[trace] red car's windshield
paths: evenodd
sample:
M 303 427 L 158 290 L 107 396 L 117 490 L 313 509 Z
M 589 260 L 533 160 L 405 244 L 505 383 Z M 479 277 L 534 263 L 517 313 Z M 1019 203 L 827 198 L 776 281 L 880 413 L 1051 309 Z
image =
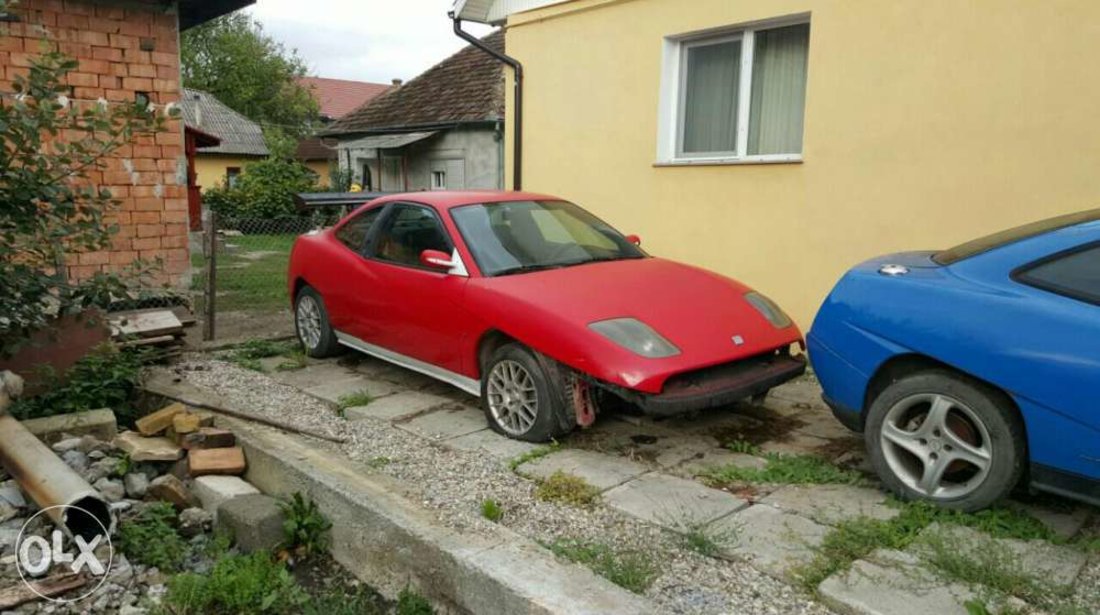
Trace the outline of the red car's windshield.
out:
M 457 207 L 451 210 L 452 217 L 484 275 L 491 276 L 584 264 L 590 262 L 645 257 L 644 253 L 613 228 L 579 207 L 564 201 L 510 201 Z

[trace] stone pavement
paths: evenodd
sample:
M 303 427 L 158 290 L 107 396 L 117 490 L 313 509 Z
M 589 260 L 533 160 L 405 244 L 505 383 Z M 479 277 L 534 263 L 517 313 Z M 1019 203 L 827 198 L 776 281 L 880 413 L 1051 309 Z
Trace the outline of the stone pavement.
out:
M 761 405 L 742 404 L 664 420 L 610 412 L 600 416 L 593 427 L 570 434 L 555 448 L 516 467 L 517 474 L 539 481 L 558 471 L 574 475 L 598 489 L 606 505 L 624 514 L 678 532 L 702 532 L 717 544 L 718 557 L 742 561 L 774 577 L 790 580 L 796 567 L 810 562 L 827 534 L 839 523 L 858 518 L 888 520 L 899 514 L 871 475 L 861 438 L 843 429 L 820 400 L 820 389 L 810 376 L 776 388 Z M 271 372 L 271 377 L 332 403 L 359 390 L 371 394 L 371 403 L 345 410 L 347 420 L 377 420 L 452 449 L 481 452 L 508 464 L 540 446 L 509 439 L 491 431 L 476 398 L 430 378 L 359 354 L 333 361 L 311 361 L 304 370 Z M 879 550 L 823 581 L 818 592 L 836 610 L 851 613 L 968 613 L 964 603 L 978 595 L 973 588 L 945 580 L 931 573 L 918 546 L 905 552 Z M 714 467 L 764 468 L 769 454 L 812 455 L 867 475 L 866 485 L 751 485 L 711 488 L 698 477 Z M 1072 583 L 1085 565 L 1086 556 L 1074 549 L 1045 542 L 995 541 L 971 529 L 931 527 L 924 531 L 930 536 L 941 535 L 973 553 L 1002 548 L 1021 564 L 1021 570 L 1059 584 Z M 1082 529 L 1095 509 L 1069 504 L 1060 508 L 1018 504 L 1067 540 Z

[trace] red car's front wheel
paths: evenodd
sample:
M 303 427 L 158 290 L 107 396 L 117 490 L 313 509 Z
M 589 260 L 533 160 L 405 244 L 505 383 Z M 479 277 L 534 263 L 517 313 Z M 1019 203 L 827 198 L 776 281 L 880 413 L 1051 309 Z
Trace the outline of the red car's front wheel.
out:
M 484 367 L 481 386 L 483 406 L 490 426 L 496 431 L 512 438 L 534 442 L 544 442 L 568 433 L 576 423 L 571 404 L 566 403 L 560 387 L 558 370 L 547 369 L 548 359 L 537 356 L 530 350 L 518 344 L 510 343 L 502 346 L 494 352 Z

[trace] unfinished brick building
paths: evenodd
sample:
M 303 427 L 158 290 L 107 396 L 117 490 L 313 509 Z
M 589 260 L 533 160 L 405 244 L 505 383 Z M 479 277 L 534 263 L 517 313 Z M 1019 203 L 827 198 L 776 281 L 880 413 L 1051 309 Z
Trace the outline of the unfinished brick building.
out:
M 178 101 L 181 89 L 179 39 L 181 31 L 250 4 L 252 0 L 21 0 L 0 18 L 0 90 L 10 93 L 13 78 L 26 73 L 33 57 L 46 49 L 56 49 L 80 62 L 78 68 L 67 76 L 74 101 L 125 102 L 146 100 L 159 106 Z M 121 227 L 110 250 L 80 254 L 69 266 L 69 275 L 80 279 L 101 270 L 116 270 L 138 259 L 161 259 L 170 282 L 180 284 L 188 270 L 188 167 L 185 156 L 183 123 L 175 118 L 157 135 L 142 135 L 120 148 L 101 170 L 89 173 L 92 183 L 109 189 L 122 206 L 112 217 Z

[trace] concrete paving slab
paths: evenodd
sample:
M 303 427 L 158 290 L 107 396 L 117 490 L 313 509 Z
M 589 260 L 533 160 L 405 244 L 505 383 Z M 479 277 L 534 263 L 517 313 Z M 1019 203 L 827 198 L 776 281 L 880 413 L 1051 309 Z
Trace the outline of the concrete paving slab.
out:
M 388 395 L 397 391 L 398 387 L 391 383 L 352 374 L 341 379 L 304 389 L 306 393 L 337 404 L 342 397 L 364 391 L 375 399 Z
M 408 421 L 396 423 L 396 427 L 425 438 L 440 440 L 454 438 L 479 431 L 488 429 L 484 413 L 479 409 L 468 406 L 456 405 L 450 405 L 415 417 Z
M 900 510 L 886 505 L 886 494 L 876 489 L 846 485 L 787 485 L 762 498 L 761 502 L 811 519 L 819 523 L 834 525 L 844 520 L 864 516 L 876 519 L 887 520 L 899 515 Z
M 372 401 L 369 405 L 346 408 L 346 415 L 349 420 L 355 420 L 369 417 L 382 420 L 393 421 L 400 421 L 425 412 L 436 407 L 452 403 L 448 398 L 412 391 L 401 391 Z
M 821 409 L 828 410 L 821 397 L 822 393 L 821 387 L 814 379 L 802 377 L 771 389 L 767 401 L 778 400 L 795 404 L 799 404 L 798 409 L 804 410 Z
M 1065 539 L 1073 538 L 1080 532 L 1093 516 L 1093 509 L 1087 506 L 1067 503 L 1063 506 L 1056 507 L 1039 503 L 1025 503 L 1010 501 L 1008 505 L 1022 510 L 1039 520 L 1058 536 Z
M 691 459 L 679 466 L 670 470 L 670 473 L 686 478 L 691 478 L 703 474 L 709 469 L 727 466 L 762 469 L 767 465 L 766 459 L 757 456 L 734 452 L 727 449 L 714 448 L 695 458 Z
M 744 510 L 719 519 L 707 527 L 722 547 L 720 553 L 723 558 L 745 560 L 761 571 L 781 579 L 786 579 L 791 569 L 812 560 L 815 555 L 814 548 L 820 545 L 830 529 L 803 517 L 785 512 L 767 505 L 754 505 Z
M 674 467 L 684 462 L 697 460 L 703 458 L 712 451 L 722 451 L 714 437 L 696 435 L 694 436 L 676 436 L 661 438 L 653 444 L 643 448 L 652 455 L 655 463 L 663 469 Z
M 676 531 L 683 531 L 701 524 L 705 524 L 746 507 L 748 502 L 729 493 L 705 487 L 696 482 L 661 473 L 648 473 L 604 493 L 604 499 L 610 507 L 642 520 Z
M 802 433 L 796 430 L 792 430 L 779 439 L 769 440 L 760 444 L 759 448 L 761 453 L 773 453 L 791 455 L 813 455 L 822 456 L 822 448 L 830 445 L 831 440 Z
M 644 473 L 648 469 L 643 465 L 621 457 L 586 450 L 566 449 L 540 458 L 520 466 L 517 471 L 521 473 L 539 478 L 546 478 L 558 471 L 573 475 L 583 479 L 588 483 L 601 490 L 610 489 Z
M 965 586 L 955 583 L 946 583 L 936 578 L 932 573 L 917 566 L 898 563 L 894 565 L 883 565 L 860 559 L 847 571 L 835 574 L 819 585 L 819 594 L 827 605 L 840 612 L 856 615 L 926 615 L 932 613 L 939 615 L 968 615 L 965 603 L 975 597 L 975 593 Z M 884 554 L 874 554 L 868 559 L 882 560 L 894 559 Z
M 505 462 L 509 461 L 538 448 L 538 444 L 511 439 L 497 433 L 488 428 L 468 434 L 446 440 L 442 443 L 448 447 L 459 450 L 478 451 Z
M 804 424 L 794 429 L 797 433 L 828 439 L 851 439 L 854 433 L 845 427 L 826 409 L 816 409 L 800 413 L 796 416 Z
M 955 554 L 960 554 L 979 563 L 988 561 L 1001 565 L 1010 566 L 1015 570 L 1051 586 L 1069 586 L 1074 583 L 1088 561 L 1087 554 L 1076 548 L 1056 545 L 1044 540 L 1023 540 L 995 538 L 971 528 L 934 523 L 922 531 L 919 539 L 911 548 L 912 552 L 919 556 L 930 552 L 927 541 L 936 541 L 932 544 L 946 545 Z
M 270 377 L 279 382 L 301 389 L 306 389 L 344 380 L 356 375 L 355 373 L 333 361 L 312 364 L 299 370 L 279 371 L 271 371 Z

